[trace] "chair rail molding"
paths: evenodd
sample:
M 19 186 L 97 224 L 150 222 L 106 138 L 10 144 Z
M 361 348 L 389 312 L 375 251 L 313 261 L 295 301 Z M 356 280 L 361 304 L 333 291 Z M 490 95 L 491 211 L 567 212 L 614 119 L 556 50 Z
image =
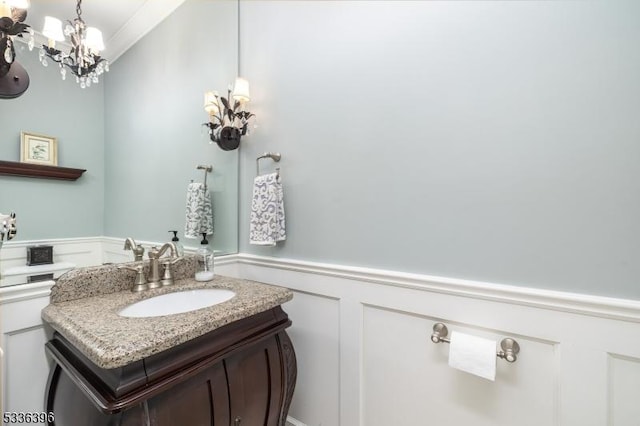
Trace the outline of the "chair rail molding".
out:
M 403 272 L 363 267 L 346 266 L 299 260 L 261 256 L 243 253 L 239 253 L 236 260 L 242 265 L 250 265 L 352 280 L 394 287 L 399 287 L 471 298 L 540 308 L 612 319 L 640 322 L 640 300 L 632 300 L 519 286 Z

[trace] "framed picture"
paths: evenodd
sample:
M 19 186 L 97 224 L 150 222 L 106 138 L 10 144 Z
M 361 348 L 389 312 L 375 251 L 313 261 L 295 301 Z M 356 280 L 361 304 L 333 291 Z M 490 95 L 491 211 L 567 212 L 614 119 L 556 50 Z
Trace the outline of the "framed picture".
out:
M 20 161 L 26 163 L 57 166 L 57 138 L 44 135 L 26 132 L 21 132 L 21 148 Z

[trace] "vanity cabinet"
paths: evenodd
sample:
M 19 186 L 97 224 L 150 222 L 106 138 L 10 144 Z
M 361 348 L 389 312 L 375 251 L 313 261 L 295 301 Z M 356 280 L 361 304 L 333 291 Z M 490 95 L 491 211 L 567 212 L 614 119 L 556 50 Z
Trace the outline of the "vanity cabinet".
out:
M 5 412 L 42 412 L 44 407 L 43 397 L 50 368 L 43 346 L 51 337 L 51 333 L 40 317 L 40 312 L 49 302 L 49 294 L 53 281 L 28 284 L 0 287 L 0 355 L 0 396 L 2 400 L 0 404 Z
M 284 311 L 279 307 L 233 322 L 185 343 L 120 368 L 102 369 L 90 361 L 58 332 L 46 345 L 47 354 L 55 361 L 50 373 L 46 399 L 47 411 L 54 412 L 56 426 L 137 426 L 141 425 L 162 426 L 190 425 L 284 426 L 295 384 L 296 368 L 295 353 L 285 330 L 291 323 Z

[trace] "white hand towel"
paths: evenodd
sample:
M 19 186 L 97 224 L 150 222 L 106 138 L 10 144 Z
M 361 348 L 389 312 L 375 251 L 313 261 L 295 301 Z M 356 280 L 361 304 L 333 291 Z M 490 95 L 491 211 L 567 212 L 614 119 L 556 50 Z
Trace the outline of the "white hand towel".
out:
M 453 331 L 451 337 L 449 357 L 449 366 L 489 380 L 494 381 L 496 373 L 496 342 L 491 340 Z
M 190 183 L 187 190 L 186 207 L 185 238 L 197 238 L 201 237 L 203 233 L 209 234 L 213 234 L 213 211 L 211 197 L 209 191 L 205 187 L 203 183 Z
M 286 240 L 283 190 L 278 173 L 273 173 L 256 177 L 254 181 L 253 193 L 250 222 L 250 244 L 258 245 L 273 246 L 279 241 Z

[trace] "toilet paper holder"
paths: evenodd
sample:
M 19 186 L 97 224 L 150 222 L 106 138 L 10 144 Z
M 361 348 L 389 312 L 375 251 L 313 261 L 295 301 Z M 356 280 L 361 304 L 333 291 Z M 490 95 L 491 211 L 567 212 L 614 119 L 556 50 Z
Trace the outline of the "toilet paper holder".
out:
M 510 363 L 517 361 L 517 355 L 520 351 L 520 347 L 516 340 L 509 338 L 505 338 L 500 342 L 501 350 L 496 352 L 496 356 L 505 360 Z M 450 343 L 450 339 L 448 337 L 448 329 L 444 323 L 436 323 L 433 327 L 433 332 L 431 335 L 431 339 L 433 343 Z

